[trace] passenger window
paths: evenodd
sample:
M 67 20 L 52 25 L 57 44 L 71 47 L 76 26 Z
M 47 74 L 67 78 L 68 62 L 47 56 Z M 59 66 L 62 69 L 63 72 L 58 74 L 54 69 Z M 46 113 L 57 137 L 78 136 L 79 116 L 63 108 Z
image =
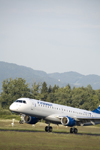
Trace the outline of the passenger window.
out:
M 26 103 L 26 101 L 23 101 L 23 103 Z

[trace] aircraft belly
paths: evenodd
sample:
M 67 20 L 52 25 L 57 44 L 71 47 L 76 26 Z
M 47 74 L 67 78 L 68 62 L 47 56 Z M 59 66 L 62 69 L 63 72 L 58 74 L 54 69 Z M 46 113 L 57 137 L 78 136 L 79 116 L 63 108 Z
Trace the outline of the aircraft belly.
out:
M 56 117 L 58 116 L 56 115 L 52 114 L 54 115 L 50 115 L 44 118 L 45 120 L 57 123 L 61 123 L 60 119 Z

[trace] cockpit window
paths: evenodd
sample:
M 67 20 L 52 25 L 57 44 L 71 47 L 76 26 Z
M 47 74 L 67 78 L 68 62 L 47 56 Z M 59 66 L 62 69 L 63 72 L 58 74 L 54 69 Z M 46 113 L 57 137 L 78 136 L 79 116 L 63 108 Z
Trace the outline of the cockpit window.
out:
M 24 101 L 20 100 L 16 100 L 15 102 L 24 103 L 26 103 L 25 99 Z
M 17 102 L 19 102 L 19 100 L 14 101 Z

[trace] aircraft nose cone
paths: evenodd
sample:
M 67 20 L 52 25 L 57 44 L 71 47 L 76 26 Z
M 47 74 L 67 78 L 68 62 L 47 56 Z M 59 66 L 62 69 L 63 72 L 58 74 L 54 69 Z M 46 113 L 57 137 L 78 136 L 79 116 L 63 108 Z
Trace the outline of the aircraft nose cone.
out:
M 9 109 L 12 111 L 12 105 L 10 105 Z

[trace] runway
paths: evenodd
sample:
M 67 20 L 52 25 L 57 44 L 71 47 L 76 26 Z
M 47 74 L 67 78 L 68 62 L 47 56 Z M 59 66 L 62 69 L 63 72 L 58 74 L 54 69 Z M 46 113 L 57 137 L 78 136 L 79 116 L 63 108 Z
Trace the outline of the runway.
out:
M 54 134 L 52 133 L 57 134 L 70 134 L 73 135 L 71 134 L 78 136 L 76 135 L 80 135 L 84 136 L 82 135 L 95 136 L 100 136 L 100 134 L 96 134 L 88 133 L 77 133 L 77 134 L 66 132 L 47 132 L 43 131 L 31 130 L 19 130 L 13 129 L 15 130 L 9 129 L 0 129 L 0 131 L 6 131 L 19 132 L 33 132 L 37 133 L 35 132 L 40 133 L 38 132 L 43 133 L 44 132 L 45 133 L 49 133 L 47 134 L 51 133 Z

